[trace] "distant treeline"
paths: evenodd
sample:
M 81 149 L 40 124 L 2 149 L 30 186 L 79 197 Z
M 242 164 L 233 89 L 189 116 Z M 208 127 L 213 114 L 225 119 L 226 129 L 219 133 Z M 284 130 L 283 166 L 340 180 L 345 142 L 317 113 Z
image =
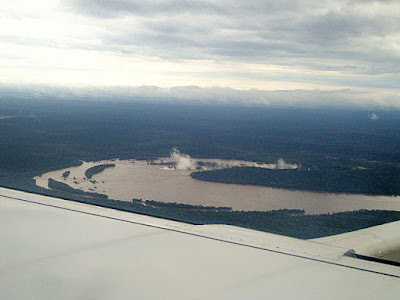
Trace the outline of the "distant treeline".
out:
M 106 168 L 115 167 L 115 164 L 102 164 L 89 168 L 85 171 L 85 176 L 89 179 L 91 179 L 93 175 L 100 173 L 106 169 Z
M 219 207 L 211 206 L 193 205 L 177 203 L 173 202 L 174 203 L 168 202 L 162 202 L 151 200 L 146 200 L 142 202 L 149 206 L 158 207 L 162 207 L 178 209 L 197 210 L 219 210 L 217 211 L 223 210 L 228 211 L 233 209 L 230 207 Z M 137 202 L 138 199 L 135 199 L 132 201 Z
M 234 168 L 196 172 L 191 173 L 191 177 L 199 180 L 224 183 L 254 185 L 258 185 L 279 188 L 340 193 L 355 193 L 375 195 L 400 195 L 400 175 L 398 167 L 389 168 L 385 168 L 378 170 L 339 168 L 340 167 L 328 167 L 317 169 L 274 170 L 254 167 L 234 167 Z
M 65 183 L 54 180 L 50 177 L 48 180 L 48 187 L 52 189 L 56 190 L 73 194 L 87 196 L 91 197 L 107 199 L 109 197 L 108 196 L 103 194 L 91 192 L 86 192 L 79 189 L 75 189 L 66 184 Z

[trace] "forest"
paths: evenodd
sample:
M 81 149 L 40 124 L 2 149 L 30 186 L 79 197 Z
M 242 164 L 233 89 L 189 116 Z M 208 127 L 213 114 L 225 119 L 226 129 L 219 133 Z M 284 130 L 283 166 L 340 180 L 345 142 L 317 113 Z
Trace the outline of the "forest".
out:
M 355 193 L 398 194 L 400 151 L 400 111 L 377 111 L 342 109 L 322 109 L 287 107 L 251 107 L 192 105 L 138 101 L 123 102 L 111 101 L 67 101 L 48 99 L 38 100 L 2 98 L 0 102 L 0 115 L 16 117 L 0 119 L 0 186 L 53 195 L 62 198 L 200 224 L 221 223 L 274 232 L 303 238 L 346 231 L 400 219 L 398 212 L 367 211 L 320 216 L 294 215 L 289 213 L 220 211 L 148 206 L 137 203 L 125 202 L 94 195 L 80 195 L 73 191 L 65 191 L 59 184 L 56 190 L 47 190 L 37 187 L 32 178 L 49 171 L 81 165 L 81 161 L 96 161 L 116 158 L 125 159 L 150 159 L 169 156 L 174 146 L 191 157 L 233 159 L 270 163 L 283 159 L 287 162 L 300 164 L 302 169 L 296 170 L 303 181 L 295 182 L 289 173 L 278 171 L 269 179 L 292 184 L 291 188 L 324 190 L 343 193 L 344 184 Z M 242 169 L 237 172 L 248 172 L 245 184 L 264 184 L 265 176 L 257 175 L 260 170 Z M 224 180 L 238 180 L 231 174 Z M 379 119 L 370 119 L 372 113 L 379 115 Z
M 195 172 L 191 173 L 191 177 L 199 180 L 223 183 L 228 183 L 267 186 L 278 188 L 339 193 L 347 193 L 394 196 L 400 195 L 400 175 L 397 167 L 387 168 L 378 170 L 374 169 L 360 169 L 332 167 L 328 167 L 316 169 L 269 169 L 253 167 L 235 167 L 226 169 Z

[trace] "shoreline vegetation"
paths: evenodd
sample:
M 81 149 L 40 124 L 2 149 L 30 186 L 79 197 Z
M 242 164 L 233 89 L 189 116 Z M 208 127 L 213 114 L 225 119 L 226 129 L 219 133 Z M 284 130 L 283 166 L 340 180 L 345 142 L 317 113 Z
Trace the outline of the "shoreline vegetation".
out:
M 360 194 L 380 196 L 396 196 L 400 195 L 400 177 L 398 168 L 389 168 L 380 171 L 364 169 L 326 168 L 315 170 L 304 169 L 282 170 L 276 170 L 253 167 L 234 167 L 225 169 L 196 172 L 192 172 L 190 176 L 197 180 L 220 183 L 250 185 L 262 186 L 303 191 L 354 194 Z
M 173 202 L 163 202 L 152 200 L 147 200 L 137 199 L 135 198 L 131 201 L 135 203 L 140 203 L 143 205 L 154 207 L 172 208 L 175 209 L 195 210 L 206 211 L 232 211 L 232 207 L 217 207 L 213 206 L 193 205 L 185 204 Z

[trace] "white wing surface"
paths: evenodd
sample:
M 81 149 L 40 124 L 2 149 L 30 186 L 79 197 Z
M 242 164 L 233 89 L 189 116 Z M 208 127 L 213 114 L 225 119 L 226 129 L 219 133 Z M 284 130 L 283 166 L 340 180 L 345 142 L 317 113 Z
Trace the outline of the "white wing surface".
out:
M 400 293 L 400 267 L 393 265 L 352 257 L 344 254 L 357 252 L 356 246 L 322 239 L 307 241 L 230 226 L 218 225 L 192 225 L 67 201 L 8 189 L 0 188 L 0 299 L 341 299 L 396 299 Z M 399 231 L 399 222 L 391 224 Z

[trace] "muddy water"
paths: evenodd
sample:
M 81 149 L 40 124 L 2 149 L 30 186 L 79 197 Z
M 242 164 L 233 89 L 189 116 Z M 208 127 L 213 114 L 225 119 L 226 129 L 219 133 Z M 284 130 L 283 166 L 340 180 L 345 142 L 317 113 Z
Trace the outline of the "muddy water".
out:
M 80 166 L 51 172 L 35 178 L 37 185 L 47 188 L 48 177 L 68 184 L 74 188 L 106 194 L 109 198 L 129 201 L 135 198 L 168 202 L 175 202 L 195 205 L 226 206 L 231 207 L 235 210 L 255 210 L 259 211 L 281 209 L 303 209 L 310 214 L 329 213 L 365 209 L 377 209 L 400 210 L 400 197 L 374 196 L 295 191 L 256 186 L 214 183 L 195 180 L 189 176 L 192 171 L 182 170 L 169 170 L 158 165 L 151 165 L 144 161 L 131 160 L 117 161 L 85 162 Z M 102 172 L 93 176 L 91 181 L 85 179 L 84 170 L 101 163 L 115 163 L 116 167 L 106 169 Z M 61 174 L 67 170 L 72 173 L 64 180 Z

